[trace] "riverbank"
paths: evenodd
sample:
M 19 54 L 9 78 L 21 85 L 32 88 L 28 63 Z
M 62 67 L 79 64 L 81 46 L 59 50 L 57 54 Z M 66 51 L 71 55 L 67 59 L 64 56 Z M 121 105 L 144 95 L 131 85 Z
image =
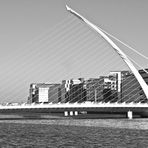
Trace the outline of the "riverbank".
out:
M 37 119 L 31 120 L 24 120 L 18 119 L 20 120 L 16 120 L 12 119 L 14 120 L 0 120 L 0 123 L 11 123 L 28 124 L 39 124 L 52 125 L 56 125 L 73 126 L 77 126 L 94 127 L 102 127 L 107 128 L 105 127 L 112 128 L 129 129 L 146 130 L 148 130 L 148 119 L 134 119 L 130 120 L 126 119 L 55 119 L 41 120 Z

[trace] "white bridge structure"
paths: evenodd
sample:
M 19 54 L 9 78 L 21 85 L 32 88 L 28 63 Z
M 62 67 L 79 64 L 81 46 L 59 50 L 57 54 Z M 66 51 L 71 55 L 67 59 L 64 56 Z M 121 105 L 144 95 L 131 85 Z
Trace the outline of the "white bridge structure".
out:
M 0 113 L 40 113 L 44 112 L 45 113 L 50 113 L 54 112 L 54 113 L 58 112 L 62 112 L 64 116 L 77 116 L 82 112 L 90 112 L 109 113 L 126 113 L 129 119 L 132 119 L 133 115 L 133 113 L 135 114 L 144 115 L 148 115 L 148 104 L 146 103 L 136 103 L 132 102 L 130 103 L 122 102 L 124 103 L 119 103 L 117 102 L 113 103 L 107 102 L 109 103 L 93 102 L 85 102 L 83 103 L 61 103 L 55 104 L 51 103 L 47 104 L 29 104 L 1 106 L 0 107 Z M 109 38 L 101 29 L 92 23 L 75 11 L 68 6 L 66 4 L 67 11 L 69 12 L 85 23 L 92 29 L 100 35 L 118 54 L 127 65 L 130 69 L 139 83 L 147 99 L 148 99 L 148 87 L 146 83 L 137 70 L 134 66 L 133 64 L 123 51 Z
M 16 105 L 4 106 L 0 106 L 0 113 L 7 114 L 18 114 L 23 115 L 28 114 L 26 115 L 37 114 L 42 114 L 42 113 L 46 114 L 63 113 L 64 116 L 79 116 L 79 112 L 80 114 L 84 112 L 86 113 L 89 112 L 101 113 L 118 114 L 127 114 L 128 119 L 132 119 L 133 115 L 133 113 L 140 116 L 147 116 L 148 106 L 148 104 L 138 103 L 99 103 L 89 102 L 85 102 L 83 103 L 68 103 L 50 104 L 52 103 L 46 104 L 28 104 Z

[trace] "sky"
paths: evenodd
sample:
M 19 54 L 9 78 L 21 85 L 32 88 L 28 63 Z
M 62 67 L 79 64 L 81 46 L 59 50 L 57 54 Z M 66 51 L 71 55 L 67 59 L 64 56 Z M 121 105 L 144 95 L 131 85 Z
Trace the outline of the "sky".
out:
M 0 0 L 0 83 L 0 102 L 25 102 L 29 94 L 29 85 L 32 83 L 59 83 L 64 79 L 77 78 L 81 77 L 90 78 L 98 77 L 102 75 L 107 75 L 109 71 L 120 70 L 124 70 L 129 69 L 120 58 L 103 39 L 77 18 L 66 11 L 66 4 L 95 24 L 101 27 L 109 33 L 115 36 L 124 42 L 127 43 L 146 56 L 148 56 L 147 44 L 148 24 L 147 18 L 148 10 L 148 0 L 94 0 L 16 0 Z M 116 44 L 127 54 L 142 66 L 146 68 L 148 67 L 147 61 L 132 52 L 115 41 Z

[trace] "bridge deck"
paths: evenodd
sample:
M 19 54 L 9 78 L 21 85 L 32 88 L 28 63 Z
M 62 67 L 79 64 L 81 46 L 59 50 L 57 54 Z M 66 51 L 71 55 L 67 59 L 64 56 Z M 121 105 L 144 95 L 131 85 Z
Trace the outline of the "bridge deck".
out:
M 58 103 L 60 104 L 30 104 L 14 105 L 0 106 L 0 112 L 7 112 L 7 111 L 11 112 L 15 111 L 32 112 L 49 112 L 53 111 L 57 112 L 61 111 L 86 111 L 111 112 L 126 112 L 130 110 L 132 111 L 139 112 L 148 111 L 148 104 L 146 103 L 60 103 L 62 104 Z

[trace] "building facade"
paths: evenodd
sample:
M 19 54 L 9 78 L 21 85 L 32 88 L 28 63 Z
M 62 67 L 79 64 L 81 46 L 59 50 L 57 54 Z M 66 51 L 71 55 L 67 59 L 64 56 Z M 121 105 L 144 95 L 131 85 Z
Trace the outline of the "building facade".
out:
M 102 101 L 103 99 L 103 94 L 102 96 L 103 92 L 103 79 L 101 78 L 92 78 L 88 79 L 86 82 L 85 80 L 86 87 L 87 101 L 96 102 Z
M 61 94 L 62 96 L 61 91 L 61 84 L 54 84 L 56 85 L 52 85 L 49 89 L 49 94 L 48 92 L 49 96 L 48 102 L 51 103 L 49 102 L 56 103 L 61 102 Z
M 81 102 L 89 101 L 94 102 L 143 102 L 147 102 L 147 100 L 143 91 L 134 75 L 129 71 L 113 71 L 111 72 L 110 72 L 109 76 L 101 76 L 98 78 L 91 78 L 87 80 L 85 80 L 82 78 L 77 79 L 63 80 L 61 84 L 54 84 L 36 83 L 32 83 L 30 86 L 29 92 L 28 103 L 39 103 L 44 102 L 51 103 L 49 102 L 56 103 L 63 103 L 70 102 L 68 103 Z M 141 70 L 139 70 L 139 72 L 147 84 L 148 84 L 148 75 L 145 71 Z
M 81 78 L 74 80 L 75 79 L 65 80 L 62 81 L 61 94 L 61 102 L 64 103 L 68 102 L 72 103 L 77 102 L 82 102 L 86 101 L 86 91 L 84 83 L 84 79 Z
M 114 90 L 116 90 L 117 96 L 118 97 L 114 100 L 119 101 L 120 101 L 122 97 L 122 85 L 124 80 L 130 76 L 131 76 L 131 72 L 129 71 L 111 71 L 109 74 L 109 76 L 113 78 L 114 80 L 115 85 L 114 86 Z
M 86 85 L 87 97 L 87 101 L 96 102 L 102 102 L 115 101 L 115 98 L 117 98 L 116 87 L 116 85 L 114 77 L 110 76 L 102 76 L 98 78 L 92 78 L 86 81 Z
M 53 102 L 57 103 L 60 99 L 61 98 L 61 94 L 60 90 L 61 92 L 60 86 L 62 85 L 58 84 L 53 84 L 37 83 L 34 83 L 30 84 L 29 94 L 28 101 L 30 103 L 38 103 L 45 102 L 43 103 Z
M 144 93 L 139 83 L 133 74 L 130 75 L 130 76 L 125 79 L 124 80 L 122 83 L 122 100 L 120 101 L 125 102 L 144 102 L 142 103 L 148 102 Z M 148 74 L 142 70 L 139 70 L 139 72 L 147 84 L 148 84 Z M 148 69 L 146 69 L 147 70 L 148 72 Z

